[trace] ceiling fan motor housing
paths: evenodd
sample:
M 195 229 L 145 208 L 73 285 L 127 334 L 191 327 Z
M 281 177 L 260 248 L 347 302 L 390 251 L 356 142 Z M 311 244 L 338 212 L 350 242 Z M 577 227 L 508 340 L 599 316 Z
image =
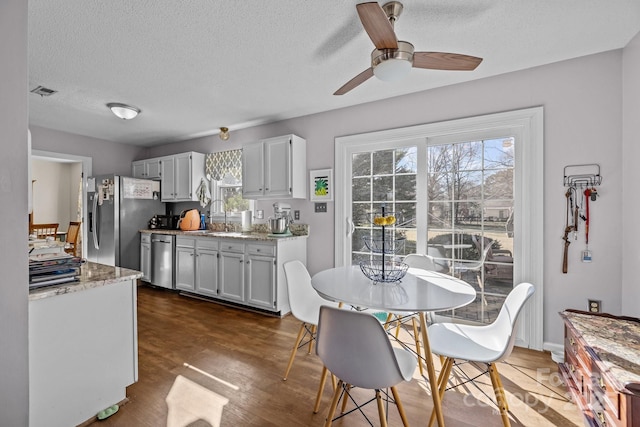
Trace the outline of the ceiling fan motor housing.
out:
M 410 42 L 398 41 L 398 49 L 374 49 L 371 54 L 371 66 L 376 77 L 384 81 L 392 81 L 399 80 L 407 74 L 412 66 L 413 62 L 414 47 Z

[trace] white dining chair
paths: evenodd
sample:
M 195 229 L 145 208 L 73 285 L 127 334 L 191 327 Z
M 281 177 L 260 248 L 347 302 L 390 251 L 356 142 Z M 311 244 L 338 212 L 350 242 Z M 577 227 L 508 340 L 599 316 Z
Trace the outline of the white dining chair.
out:
M 382 394 L 389 400 L 389 396 L 384 389 L 390 388 L 391 392 L 404 426 L 408 426 L 407 418 L 395 386 L 404 381 L 410 381 L 416 368 L 416 358 L 410 351 L 392 346 L 386 331 L 376 317 L 368 313 L 323 306 L 320 310 L 320 315 L 317 333 L 316 351 L 327 369 L 333 373 L 339 380 L 331 402 L 326 421 L 325 427 L 331 427 L 338 402 L 344 393 L 343 399 L 349 398 L 357 405 L 350 392 L 352 387 L 357 387 L 375 390 L 375 397 L 381 426 L 387 427 L 387 423 Z
M 292 367 L 298 349 L 308 344 L 308 354 L 312 353 L 319 316 L 320 307 L 324 305 L 338 307 L 339 304 L 323 299 L 313 288 L 311 284 L 311 278 L 304 264 L 298 260 L 294 260 L 285 263 L 283 266 L 285 274 L 290 307 L 292 315 L 302 322 L 295 342 L 293 346 L 283 380 L 286 380 Z
M 504 389 L 497 368 L 496 363 L 503 360 L 509 356 L 513 348 L 516 336 L 515 332 L 519 315 L 527 300 L 533 295 L 535 290 L 533 285 L 529 283 L 521 283 L 512 289 L 507 296 L 495 322 L 483 326 L 448 323 L 436 323 L 427 328 L 432 353 L 446 357 L 437 382 L 441 398 L 443 397 L 455 359 L 486 364 L 490 377 L 504 426 L 509 427 L 508 406 Z M 433 425 L 436 415 L 432 412 L 429 426 Z

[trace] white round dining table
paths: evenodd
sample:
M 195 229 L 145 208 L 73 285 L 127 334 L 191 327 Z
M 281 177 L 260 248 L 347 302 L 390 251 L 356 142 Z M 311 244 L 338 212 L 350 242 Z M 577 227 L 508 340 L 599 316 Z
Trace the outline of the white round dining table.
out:
M 472 286 L 465 282 L 452 276 L 436 272 L 413 268 L 409 268 L 406 275 L 399 282 L 385 283 L 376 283 L 365 276 L 358 265 L 351 265 L 324 270 L 314 275 L 311 280 L 312 285 L 319 295 L 327 300 L 346 303 L 355 307 L 381 310 L 392 312 L 419 312 L 427 369 L 436 418 L 440 427 L 444 427 L 441 403 L 428 336 L 425 313 L 448 310 L 464 306 L 474 301 L 477 293 Z

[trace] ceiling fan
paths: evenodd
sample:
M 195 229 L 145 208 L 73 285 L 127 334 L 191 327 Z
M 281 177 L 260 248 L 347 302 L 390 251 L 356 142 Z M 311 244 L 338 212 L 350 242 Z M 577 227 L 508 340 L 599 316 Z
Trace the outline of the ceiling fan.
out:
M 441 52 L 414 52 L 414 47 L 411 43 L 397 40 L 394 30 L 394 25 L 403 10 L 403 5 L 398 1 L 391 1 L 381 6 L 376 2 L 357 3 L 356 8 L 363 26 L 376 48 L 371 52 L 371 66 L 353 78 L 336 91 L 333 95 L 343 95 L 363 83 L 374 75 L 384 81 L 391 81 L 398 80 L 405 76 L 412 67 L 426 69 L 468 71 L 473 70 L 482 62 L 482 58 L 460 54 Z

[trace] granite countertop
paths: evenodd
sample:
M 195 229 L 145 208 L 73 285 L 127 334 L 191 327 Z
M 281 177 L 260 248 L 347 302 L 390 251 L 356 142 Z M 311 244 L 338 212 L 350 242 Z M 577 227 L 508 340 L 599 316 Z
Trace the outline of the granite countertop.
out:
M 563 311 L 560 315 L 569 320 L 575 329 L 579 332 L 586 343 L 602 362 L 603 366 L 619 384 L 620 388 L 624 389 L 626 383 L 640 383 L 640 322 L 629 319 L 594 315 L 569 311 Z
M 80 272 L 79 281 L 33 289 L 29 291 L 29 300 L 31 301 L 68 293 L 81 291 L 124 281 L 137 279 L 143 276 L 142 272 L 119 267 L 115 267 L 91 262 L 86 262 L 80 268 Z
M 281 240 L 289 240 L 309 237 L 309 226 L 305 224 L 291 224 L 291 234 L 281 236 L 268 233 L 268 226 L 255 225 L 252 232 L 230 231 L 223 231 L 218 224 L 210 224 L 209 230 L 185 231 L 180 230 L 150 229 L 140 230 L 140 233 L 168 234 L 175 236 L 189 236 L 244 240 L 276 241 Z

